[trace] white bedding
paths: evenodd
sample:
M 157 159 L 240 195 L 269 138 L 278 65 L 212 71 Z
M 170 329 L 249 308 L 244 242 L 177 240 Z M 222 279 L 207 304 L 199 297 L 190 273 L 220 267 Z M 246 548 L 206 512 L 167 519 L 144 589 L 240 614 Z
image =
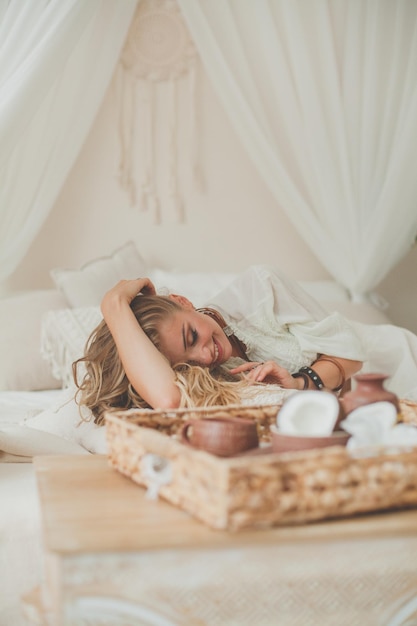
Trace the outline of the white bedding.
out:
M 18 423 L 27 417 L 33 416 L 43 410 L 47 408 L 58 399 L 62 394 L 62 390 L 55 390 L 35 391 L 0 391 L 0 424 L 14 424 Z
M 63 390 L 48 390 L 44 391 L 0 391 L 0 431 L 23 423 L 25 419 L 29 419 L 47 408 L 61 396 Z M 4 450 L 0 444 L 0 462 L 26 462 L 31 460 L 24 456 L 20 457 Z M 0 433 L 0 441 L 2 439 Z
M 74 399 L 74 388 L 68 388 L 63 390 L 55 390 L 40 392 L 0 392 L 0 461 L 7 462 L 31 462 L 33 456 L 37 456 L 45 454 L 75 454 L 106 453 L 105 428 L 96 426 L 92 421 L 82 421 L 79 408 Z

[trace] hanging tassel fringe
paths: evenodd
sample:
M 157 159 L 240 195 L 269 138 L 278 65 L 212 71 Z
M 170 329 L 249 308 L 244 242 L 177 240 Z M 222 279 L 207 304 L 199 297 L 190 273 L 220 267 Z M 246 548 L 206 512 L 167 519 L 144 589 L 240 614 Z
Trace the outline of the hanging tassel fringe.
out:
M 178 117 L 177 110 L 177 84 L 175 80 L 171 78 L 170 83 L 170 89 L 171 95 L 170 99 L 171 105 L 171 114 L 169 126 L 169 177 L 168 184 L 170 203 L 174 210 L 174 214 L 178 220 L 178 221 L 183 222 L 184 218 L 183 206 L 178 187 L 178 156 L 177 133 L 177 121 Z
M 119 136 L 120 152 L 118 172 L 118 179 L 121 186 L 127 194 L 129 199 L 129 203 L 132 207 L 136 205 L 136 187 L 133 175 L 133 153 L 135 142 L 135 124 L 136 96 L 135 79 L 120 65 L 117 71 L 117 80 L 119 83 L 118 95 L 119 93 L 119 109 L 118 132 Z

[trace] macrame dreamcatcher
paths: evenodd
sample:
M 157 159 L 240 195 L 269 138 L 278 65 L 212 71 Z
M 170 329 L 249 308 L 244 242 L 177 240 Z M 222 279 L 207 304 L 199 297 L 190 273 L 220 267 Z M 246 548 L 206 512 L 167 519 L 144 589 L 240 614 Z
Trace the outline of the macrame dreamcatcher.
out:
M 151 210 L 157 222 L 161 221 L 162 204 L 172 208 L 178 221 L 184 220 L 184 209 L 180 186 L 181 155 L 183 163 L 190 164 L 192 182 L 198 183 L 196 117 L 196 87 L 198 55 L 175 0 L 142 0 L 138 5 L 117 68 L 116 85 L 119 101 L 119 126 L 120 148 L 119 179 L 122 188 L 128 193 L 130 204 L 144 210 Z M 180 101 L 179 83 L 186 80 L 188 88 Z M 183 102 L 190 108 L 179 115 L 179 109 Z

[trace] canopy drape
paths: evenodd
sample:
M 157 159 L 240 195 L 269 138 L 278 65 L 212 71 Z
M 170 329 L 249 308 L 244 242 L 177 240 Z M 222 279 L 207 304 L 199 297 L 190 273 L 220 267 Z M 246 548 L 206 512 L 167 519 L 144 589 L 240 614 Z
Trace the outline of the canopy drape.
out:
M 106 0 L 0 0 L 0 281 L 8 277 L 17 267 L 44 222 L 87 135 L 103 98 L 119 56 L 137 1 L 110 2 Z
M 205 67 L 222 103 L 244 146 L 275 196 L 279 209 L 285 211 L 298 231 L 330 274 L 359 298 L 375 287 L 412 246 L 417 229 L 417 4 L 414 0 L 236 0 L 178 0 Z

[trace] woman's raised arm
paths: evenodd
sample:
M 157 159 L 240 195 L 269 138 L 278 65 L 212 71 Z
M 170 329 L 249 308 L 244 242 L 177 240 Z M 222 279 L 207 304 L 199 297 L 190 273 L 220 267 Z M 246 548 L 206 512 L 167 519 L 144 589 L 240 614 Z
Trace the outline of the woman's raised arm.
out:
M 155 289 L 153 283 L 146 277 L 133 280 L 123 280 L 104 295 L 101 305 L 101 311 L 114 340 L 124 369 L 127 377 L 138 394 L 153 408 L 177 408 L 180 403 L 180 392 L 174 381 L 174 372 L 166 358 L 159 351 L 143 331 L 131 309 L 130 304 L 138 294 L 155 295 Z

